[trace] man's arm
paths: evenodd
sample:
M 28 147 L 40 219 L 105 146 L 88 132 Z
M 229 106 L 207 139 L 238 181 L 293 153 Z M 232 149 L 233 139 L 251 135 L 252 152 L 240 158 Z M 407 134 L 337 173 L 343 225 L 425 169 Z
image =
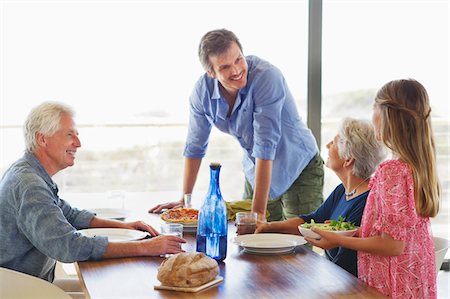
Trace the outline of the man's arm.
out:
M 183 193 L 179 201 L 171 202 L 163 204 L 159 204 L 149 210 L 149 213 L 159 213 L 163 209 L 168 209 L 180 207 L 184 207 L 184 197 L 183 199 L 184 194 L 192 193 L 195 184 L 202 159 L 197 159 L 185 157 L 184 167 L 183 186 Z
M 255 176 L 255 182 L 253 198 L 252 205 L 252 211 L 258 213 L 258 221 L 265 221 L 266 209 L 268 200 L 271 181 L 272 172 L 272 168 L 273 160 L 264 160 L 256 157 Z
M 136 256 L 157 256 L 163 254 L 174 254 L 185 251 L 181 248 L 181 244 L 186 242 L 185 240 L 175 236 L 159 236 L 144 240 L 139 241 L 123 242 L 109 242 L 107 246 L 106 250 L 102 257 L 103 258 L 133 257 Z
M 122 257 L 145 256 L 156 256 L 167 253 L 173 254 L 183 252 L 181 245 L 186 240 L 173 236 L 157 236 L 158 232 L 152 227 L 142 221 L 130 222 L 124 222 L 94 217 L 91 221 L 89 225 L 90 228 L 120 228 L 135 229 L 149 232 L 154 237 L 146 240 L 127 242 L 108 242 L 106 250 L 102 256 L 102 258 L 115 258 Z
M 159 234 L 154 228 L 142 221 L 126 222 L 115 220 L 93 217 L 90 223 L 89 224 L 89 228 L 117 228 L 132 229 L 144 231 L 149 232 L 152 236 L 156 236 Z
M 197 177 L 201 163 L 202 159 L 196 159 L 185 157 L 184 169 L 183 188 L 183 195 L 192 193 Z M 183 202 L 183 198 L 182 197 L 181 202 Z

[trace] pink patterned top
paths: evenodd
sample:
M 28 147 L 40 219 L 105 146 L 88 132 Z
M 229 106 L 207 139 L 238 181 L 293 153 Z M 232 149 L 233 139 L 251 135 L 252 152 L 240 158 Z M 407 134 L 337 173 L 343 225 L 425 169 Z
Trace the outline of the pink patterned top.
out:
M 436 276 L 434 247 L 429 218 L 420 217 L 416 212 L 414 198 L 414 182 L 411 170 L 406 163 L 396 160 L 389 160 L 382 163 L 369 183 L 370 191 L 362 218 L 361 225 L 361 237 L 377 236 L 383 232 L 389 235 L 394 239 L 405 241 L 405 247 L 403 253 L 398 256 L 380 256 L 358 251 L 358 275 L 361 280 L 378 290 L 382 293 L 393 298 L 436 298 Z

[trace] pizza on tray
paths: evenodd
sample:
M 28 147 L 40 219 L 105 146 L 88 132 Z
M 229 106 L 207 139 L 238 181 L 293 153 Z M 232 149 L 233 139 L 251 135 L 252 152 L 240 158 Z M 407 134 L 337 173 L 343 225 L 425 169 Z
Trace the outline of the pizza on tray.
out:
M 198 220 L 198 215 L 199 211 L 197 209 L 189 208 L 174 208 L 176 209 L 171 209 L 164 212 L 160 216 L 163 221 L 175 223 L 192 224 L 197 224 Z

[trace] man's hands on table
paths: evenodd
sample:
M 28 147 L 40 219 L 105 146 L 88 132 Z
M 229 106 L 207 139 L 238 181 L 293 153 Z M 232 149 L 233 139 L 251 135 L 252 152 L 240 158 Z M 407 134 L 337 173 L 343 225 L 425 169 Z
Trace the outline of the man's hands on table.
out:
M 151 213 L 161 213 L 163 209 L 181 208 L 184 206 L 183 202 L 183 198 L 181 201 L 169 202 L 170 203 L 159 204 L 152 208 L 147 212 Z
M 181 244 L 186 243 L 186 240 L 175 236 L 169 236 L 161 235 L 156 237 L 151 238 L 140 241 L 141 245 L 142 255 L 145 256 L 156 256 L 164 254 L 174 254 L 179 253 L 185 251 L 181 248 Z
M 133 222 L 124 222 L 124 228 L 131 229 L 139 230 L 142 231 L 149 232 L 151 236 L 158 236 L 159 234 L 159 232 L 151 226 L 146 223 L 142 221 L 137 221 Z

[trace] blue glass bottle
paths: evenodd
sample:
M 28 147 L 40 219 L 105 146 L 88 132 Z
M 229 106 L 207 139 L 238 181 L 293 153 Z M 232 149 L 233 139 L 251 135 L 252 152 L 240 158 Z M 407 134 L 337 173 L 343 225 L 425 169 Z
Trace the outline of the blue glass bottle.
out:
M 228 229 L 227 218 L 227 211 L 225 203 L 220 191 L 219 182 L 219 177 L 221 165 L 218 163 L 210 163 L 210 184 L 209 189 L 199 212 L 199 216 L 196 239 L 197 251 L 203 253 L 219 262 L 226 258 L 227 250 L 227 233 Z

